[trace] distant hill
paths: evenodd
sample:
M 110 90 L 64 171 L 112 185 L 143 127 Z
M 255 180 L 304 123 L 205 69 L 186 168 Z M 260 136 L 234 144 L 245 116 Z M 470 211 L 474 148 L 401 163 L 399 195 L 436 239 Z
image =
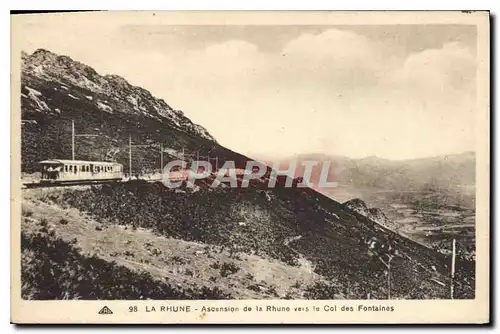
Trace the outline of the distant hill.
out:
M 288 160 L 282 158 L 282 169 L 291 159 L 300 162 L 309 160 L 318 161 L 331 161 L 329 180 L 338 182 L 340 187 L 336 189 L 323 188 L 318 190 L 336 199 L 343 201 L 348 199 L 362 196 L 361 193 L 386 192 L 430 192 L 440 194 L 446 197 L 444 204 L 458 204 L 473 208 L 475 204 L 475 155 L 472 151 L 460 154 L 399 161 L 385 159 L 373 156 L 359 159 L 353 159 L 342 156 L 319 154 L 303 154 L 292 157 Z M 313 170 L 313 177 L 318 179 L 320 170 Z M 299 169 L 295 175 L 299 175 L 303 172 Z M 274 161 L 267 161 L 270 166 Z M 364 200 L 370 200 L 367 196 Z
M 386 189 L 401 189 L 412 190 L 427 189 L 431 190 L 446 189 L 459 186 L 464 187 L 475 186 L 475 155 L 472 151 L 467 153 L 409 160 L 399 161 L 393 161 L 374 157 L 354 160 L 348 162 L 342 175 L 342 182 L 358 187 Z

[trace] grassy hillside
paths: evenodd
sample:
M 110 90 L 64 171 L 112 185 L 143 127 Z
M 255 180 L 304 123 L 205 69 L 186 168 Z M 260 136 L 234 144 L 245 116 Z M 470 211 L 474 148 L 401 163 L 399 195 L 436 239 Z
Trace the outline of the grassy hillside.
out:
M 64 299 L 83 299 L 87 300 L 102 299 L 128 299 L 133 300 L 152 299 L 228 299 L 232 296 L 223 293 L 216 288 L 212 289 L 204 287 L 196 291 L 174 287 L 152 277 L 150 273 L 146 271 L 137 272 L 113 262 L 106 261 L 95 255 L 87 257 L 81 254 L 77 248 L 62 239 L 40 233 L 35 235 L 23 233 L 21 237 L 22 294 L 23 299 L 45 300 Z
M 53 189 L 49 190 L 35 189 L 26 192 L 23 204 L 23 250 L 30 260 L 22 263 L 24 298 L 59 298 L 64 295 L 86 299 L 104 298 L 111 284 L 117 282 L 114 277 L 109 278 L 113 283 L 107 283 L 103 271 L 123 277 L 122 270 L 127 273 L 123 281 L 130 279 L 133 285 L 147 286 L 156 282 L 161 286 L 168 286 L 167 293 L 171 293 L 173 298 L 188 299 L 195 295 L 210 299 L 231 298 L 242 299 L 292 298 L 297 299 L 306 298 L 317 290 L 316 286 L 327 286 L 324 279 L 313 272 L 311 263 L 302 258 L 293 266 L 269 257 L 235 251 L 231 248 L 195 241 L 187 241 L 162 235 L 153 230 L 128 224 L 105 224 L 68 205 L 61 206 L 54 203 L 61 195 L 61 191 L 66 192 L 71 190 Z M 42 247 L 24 239 L 43 238 L 51 246 L 56 240 L 63 250 L 57 251 L 56 247 Z M 142 290 L 142 298 L 161 299 L 166 295 L 155 291 Z M 95 295 L 79 292 L 83 279 L 89 280 L 84 284 L 93 284 Z M 47 291 L 51 281 L 57 281 L 61 288 L 53 291 Z M 127 298 L 117 292 L 114 298 Z M 50 271 L 51 265 L 57 269 Z M 340 298 L 337 294 L 331 298 Z M 68 250 L 68 258 L 64 255 Z
M 130 182 L 121 184 L 96 186 L 80 190 L 66 191 L 42 197 L 42 201 L 80 210 L 105 226 L 121 224 L 150 229 L 159 235 L 220 247 L 232 256 L 252 255 L 281 261 L 291 266 L 299 266 L 305 260 L 311 263 L 314 273 L 324 278 L 313 291 L 324 291 L 309 295 L 316 298 L 338 296 L 353 298 L 366 298 L 368 294 L 376 298 L 385 298 L 387 293 L 385 267 L 378 259 L 370 255 L 367 245 L 362 241 L 370 236 L 383 241 L 390 236 L 394 238 L 399 252 L 392 264 L 393 298 L 447 298 L 447 289 L 432 281 L 447 282 L 449 258 L 394 234 L 337 203 L 308 190 L 286 188 L 269 191 L 269 198 L 255 189 L 213 189 L 201 187 L 195 191 L 187 189 L 174 190 L 142 182 Z M 472 284 L 473 264 L 461 261 L 458 265 L 459 294 L 461 298 L 473 298 Z M 328 283 L 329 289 L 322 285 Z

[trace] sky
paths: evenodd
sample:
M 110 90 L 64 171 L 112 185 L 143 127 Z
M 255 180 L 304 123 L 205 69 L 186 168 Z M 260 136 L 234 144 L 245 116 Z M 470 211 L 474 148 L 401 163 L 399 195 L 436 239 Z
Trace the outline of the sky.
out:
M 222 145 L 255 158 L 284 158 L 298 154 L 320 153 L 330 155 L 342 155 L 354 158 L 373 156 L 397 160 L 475 151 L 474 133 L 476 98 L 476 27 L 466 25 L 455 25 L 289 26 L 258 26 L 254 25 L 198 26 L 102 22 L 98 25 L 76 19 L 62 28 L 55 19 L 25 25 L 19 37 L 20 48 L 29 53 L 41 48 L 69 56 L 92 67 L 100 74 L 118 74 L 134 85 L 144 87 L 176 109 L 182 110 L 192 121 L 205 127 Z

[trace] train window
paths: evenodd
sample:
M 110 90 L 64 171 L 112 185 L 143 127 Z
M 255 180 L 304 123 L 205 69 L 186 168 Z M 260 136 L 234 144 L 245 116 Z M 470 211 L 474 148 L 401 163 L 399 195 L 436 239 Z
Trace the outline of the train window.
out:
M 72 172 L 73 171 L 73 167 L 71 164 L 69 167 L 69 171 Z
M 78 171 L 78 166 L 75 165 L 74 168 L 74 173 L 76 174 Z

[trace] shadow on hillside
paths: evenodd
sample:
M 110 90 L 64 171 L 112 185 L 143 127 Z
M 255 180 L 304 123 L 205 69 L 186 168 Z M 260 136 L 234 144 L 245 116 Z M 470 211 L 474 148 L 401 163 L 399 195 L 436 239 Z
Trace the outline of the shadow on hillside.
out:
M 156 280 L 147 272 L 135 272 L 123 266 L 108 262 L 95 256 L 85 257 L 72 245 L 59 238 L 51 237 L 45 234 L 29 235 L 23 233 L 21 237 L 22 252 L 21 273 L 22 290 L 21 288 L 22 299 L 39 300 L 82 299 L 87 300 L 122 299 L 134 300 L 147 299 L 231 299 L 230 295 L 222 293 L 218 288 L 212 288 L 203 287 L 197 291 L 190 289 L 174 288 L 163 282 Z

